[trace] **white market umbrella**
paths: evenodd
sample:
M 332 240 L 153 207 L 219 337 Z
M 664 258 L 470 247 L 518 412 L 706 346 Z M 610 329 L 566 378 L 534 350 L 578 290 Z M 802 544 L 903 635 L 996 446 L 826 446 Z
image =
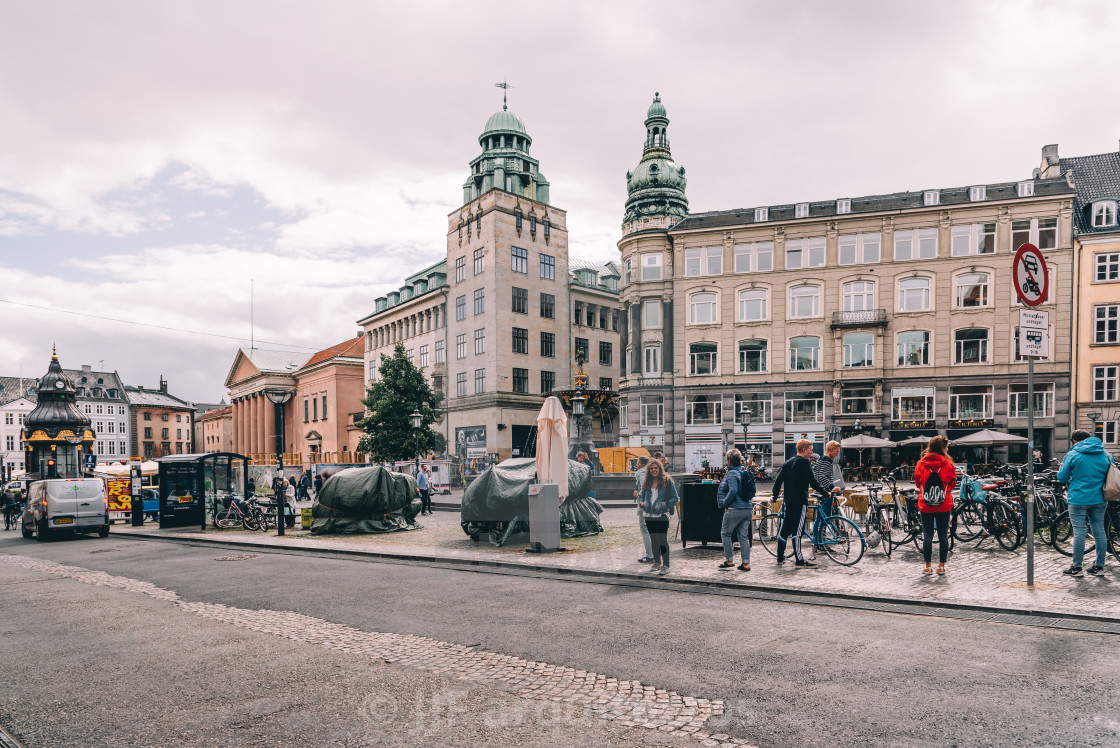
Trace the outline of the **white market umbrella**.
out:
M 569 491 L 568 476 L 568 419 L 560 400 L 554 396 L 549 396 L 537 416 L 536 469 L 538 482 L 542 484 L 549 483 L 557 485 L 561 504 L 566 499 Z
M 1030 441 L 1025 437 L 1018 436 L 988 429 L 984 429 L 951 441 L 954 446 L 981 446 L 985 447 L 1009 445 L 1024 444 Z
M 873 448 L 891 448 L 897 445 L 895 442 L 888 440 L 863 434 L 859 434 L 841 440 L 840 444 L 842 448 L 853 448 L 859 451 L 860 466 L 862 467 L 862 454 L 864 449 Z
M 927 435 L 919 435 L 902 440 L 897 443 L 900 446 L 925 445 L 934 437 Z

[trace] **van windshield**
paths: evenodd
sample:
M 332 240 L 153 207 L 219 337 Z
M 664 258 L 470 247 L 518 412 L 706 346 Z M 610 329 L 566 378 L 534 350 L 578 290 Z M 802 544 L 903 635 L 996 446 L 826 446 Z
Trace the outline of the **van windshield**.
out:
M 79 480 L 46 481 L 46 490 L 48 499 L 60 500 L 65 499 L 78 499 L 101 498 L 103 493 L 102 481 L 95 479 L 81 479 Z

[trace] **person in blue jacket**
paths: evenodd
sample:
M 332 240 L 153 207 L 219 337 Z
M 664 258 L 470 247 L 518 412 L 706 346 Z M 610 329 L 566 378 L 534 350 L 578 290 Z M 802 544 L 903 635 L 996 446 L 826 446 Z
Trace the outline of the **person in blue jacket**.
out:
M 742 571 L 750 571 L 750 541 L 753 507 L 752 500 L 756 491 L 754 481 L 750 473 L 742 468 L 742 456 L 739 450 L 733 448 L 727 452 L 725 457 L 728 470 L 719 486 L 717 494 L 717 504 L 724 511 L 721 529 L 721 536 L 726 560 L 716 568 L 723 570 L 734 568 L 734 538 L 737 533 L 739 539 L 742 562 L 737 568 Z
M 1072 566 L 1062 573 L 1072 577 L 1079 577 L 1083 575 L 1082 566 L 1086 539 L 1087 525 L 1091 529 L 1096 545 L 1096 557 L 1094 565 L 1087 570 L 1092 576 L 1103 573 L 1107 543 L 1104 527 L 1106 504 L 1103 495 L 1104 481 L 1111 463 L 1100 439 L 1092 436 L 1087 431 L 1077 430 L 1070 436 L 1073 446 L 1064 458 L 1057 477 L 1059 482 L 1068 483 L 1067 498 L 1070 518 L 1074 532 Z

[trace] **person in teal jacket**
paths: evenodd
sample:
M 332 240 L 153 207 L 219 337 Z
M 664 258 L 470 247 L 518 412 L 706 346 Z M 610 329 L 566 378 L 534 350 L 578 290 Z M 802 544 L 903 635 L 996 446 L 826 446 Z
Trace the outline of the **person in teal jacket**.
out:
M 1106 503 L 1102 494 L 1105 478 L 1112 461 L 1105 452 L 1101 440 L 1082 430 L 1077 430 L 1070 436 L 1073 446 L 1064 458 L 1057 477 L 1059 482 L 1068 483 L 1067 498 L 1070 518 L 1074 531 L 1072 566 L 1063 573 L 1068 576 L 1077 577 L 1081 576 L 1087 529 L 1091 529 L 1096 545 L 1096 557 L 1094 565 L 1087 570 L 1092 576 L 1103 573 L 1107 544 L 1104 527 Z

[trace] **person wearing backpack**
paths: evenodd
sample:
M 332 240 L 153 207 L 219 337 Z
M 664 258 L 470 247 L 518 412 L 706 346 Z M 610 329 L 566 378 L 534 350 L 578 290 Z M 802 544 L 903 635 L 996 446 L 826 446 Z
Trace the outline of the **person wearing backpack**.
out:
M 932 574 L 932 549 L 933 533 L 936 528 L 939 546 L 939 563 L 936 574 L 944 575 L 949 546 L 948 530 L 953 504 L 953 490 L 956 484 L 956 466 L 948 454 L 948 438 L 939 434 L 931 439 L 926 451 L 914 469 L 914 481 L 919 492 L 918 504 L 923 528 L 923 540 L 924 574 Z
M 647 466 L 639 499 L 646 525 L 651 537 L 654 564 L 652 570 L 665 577 L 669 572 L 669 549 L 667 537 L 669 522 L 669 516 L 673 514 L 679 499 L 674 483 L 658 460 L 654 458 Z
M 734 536 L 737 535 L 739 540 L 742 562 L 738 567 L 740 571 L 750 571 L 750 540 L 753 509 L 752 501 L 756 492 L 754 480 L 748 471 L 743 469 L 742 456 L 739 450 L 733 448 L 726 453 L 727 472 L 719 486 L 717 494 L 717 504 L 724 511 L 721 529 L 721 536 L 726 560 L 716 568 L 726 570 L 734 567 Z
M 1103 573 L 1107 547 L 1104 526 L 1106 506 L 1103 487 L 1113 463 L 1105 452 L 1101 440 L 1080 429 L 1071 434 L 1072 447 L 1063 460 L 1057 476 L 1059 482 L 1068 483 L 1067 498 L 1070 519 L 1074 533 L 1072 566 L 1062 574 L 1073 577 L 1080 577 L 1083 573 L 1082 568 L 1087 530 L 1091 529 L 1096 545 L 1096 562 L 1087 571 L 1093 576 Z

